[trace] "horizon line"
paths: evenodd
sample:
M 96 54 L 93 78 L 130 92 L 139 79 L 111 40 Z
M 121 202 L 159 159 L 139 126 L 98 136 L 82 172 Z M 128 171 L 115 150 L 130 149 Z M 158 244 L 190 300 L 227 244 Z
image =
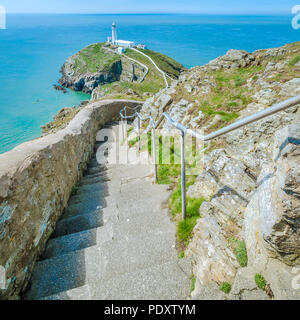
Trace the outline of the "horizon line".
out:
M 294 15 L 290 12 L 274 12 L 270 13 L 262 12 L 248 12 L 222 13 L 200 12 L 129 12 L 124 13 L 120 12 L 116 13 L 106 12 L 84 12 L 86 13 L 78 12 L 6 12 L 7 15 L 13 14 L 36 15 L 40 14 L 40 15 L 44 14 L 55 15 L 64 15 L 62 14 L 70 15 L 75 15 L 73 14 L 80 15 L 162 15 L 166 14 L 171 15 L 200 15 L 223 16 L 237 16 L 235 15 L 244 16 L 255 16 L 253 15 L 262 16 L 271 16 L 290 15 Z

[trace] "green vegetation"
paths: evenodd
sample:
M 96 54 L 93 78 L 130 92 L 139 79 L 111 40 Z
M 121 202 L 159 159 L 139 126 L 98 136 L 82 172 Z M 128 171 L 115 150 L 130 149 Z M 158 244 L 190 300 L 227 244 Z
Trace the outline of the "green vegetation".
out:
M 127 99 L 129 94 L 133 99 L 143 101 L 148 97 L 142 95 L 146 93 L 153 94 L 158 92 L 164 85 L 159 81 L 152 81 L 154 82 L 144 80 L 142 83 L 134 82 L 117 81 L 112 83 L 106 84 L 96 89 L 103 95 L 103 99 L 107 99 L 108 96 L 119 99 Z
M 75 71 L 82 73 L 89 72 L 94 73 L 102 70 L 104 71 L 109 69 L 114 62 L 120 61 L 120 56 L 106 51 L 103 47 L 104 43 L 96 43 L 98 44 L 93 44 L 87 47 L 82 50 L 76 55 L 75 64 Z
M 181 187 L 180 172 L 181 174 L 181 165 L 176 163 L 180 155 L 180 151 L 174 140 L 174 137 L 159 137 L 158 142 L 159 142 L 158 163 L 158 184 L 173 184 L 174 189 L 169 202 L 169 207 L 175 220 L 179 220 L 182 210 Z M 200 199 L 186 197 L 186 219 L 178 221 L 177 226 L 177 238 L 183 248 L 188 244 L 197 221 L 200 218 L 199 209 L 205 199 L 200 198 Z M 142 143 L 142 151 L 146 151 L 148 148 L 148 152 L 151 153 L 152 145 L 151 133 L 149 131 L 146 137 L 142 137 L 141 141 Z M 196 177 L 195 175 L 186 175 L 186 188 L 194 184 Z M 168 155 L 169 164 L 164 164 L 164 155 Z M 187 155 L 192 152 L 192 147 L 189 151 L 187 147 Z M 162 139 L 166 139 L 169 143 L 165 143 Z
M 292 67 L 296 65 L 300 60 L 300 55 L 295 56 L 291 61 L 290 59 L 289 66 L 293 66 Z
M 138 49 L 142 52 L 148 56 L 153 59 L 153 60 L 161 70 L 162 70 L 166 73 L 173 78 L 178 78 L 180 72 L 184 70 L 184 67 L 179 63 L 173 59 L 163 54 L 147 49 L 143 50 L 144 49 Z
M 199 199 L 191 198 L 187 197 L 186 202 L 186 219 L 178 221 L 177 226 L 177 234 L 178 240 L 183 246 L 187 246 L 191 237 L 194 228 L 196 224 L 198 219 L 201 217 L 199 211 L 201 205 L 205 199 Z M 182 208 L 181 207 L 182 202 L 181 199 L 181 185 L 179 181 L 171 197 L 169 205 L 172 212 L 173 217 L 180 216 Z M 190 179 L 187 184 L 187 189 L 189 185 L 193 184 Z M 194 181 L 193 177 L 189 177 Z
M 179 213 L 181 213 L 181 208 L 182 204 L 181 199 L 181 180 L 179 179 L 177 183 L 171 196 L 169 205 L 172 212 L 172 215 L 175 216 Z M 192 216 L 196 214 L 198 214 L 198 210 L 204 200 L 205 199 L 195 199 L 187 197 L 186 202 L 187 200 L 187 216 Z M 186 176 L 186 186 L 187 190 L 190 186 L 194 184 L 196 177 L 194 176 Z
M 248 259 L 246 246 L 245 241 L 241 241 L 235 238 L 231 238 L 230 241 L 232 248 L 236 254 L 237 259 L 241 267 L 246 267 L 248 263 Z
M 128 143 L 129 147 L 133 147 L 138 141 L 138 137 L 135 138 L 128 141 Z
M 168 165 L 162 164 L 158 166 L 158 183 L 161 184 L 170 184 L 174 179 L 180 175 L 181 167 L 180 165 Z
M 76 195 L 78 191 L 78 187 L 77 186 L 73 186 L 72 189 L 71 194 L 72 196 Z
M 179 254 L 179 259 L 183 259 L 185 256 L 185 252 L 183 251 L 182 250 Z
M 265 67 L 263 66 L 253 66 L 249 67 L 241 68 L 230 70 L 224 70 L 210 71 L 206 74 L 210 79 L 210 89 L 203 100 L 203 95 L 194 95 L 187 92 L 183 85 L 178 87 L 172 96 L 174 103 L 184 99 L 195 103 L 194 107 L 189 110 L 189 114 L 196 116 L 201 111 L 205 117 L 201 118 L 198 122 L 199 127 L 207 126 L 213 120 L 216 115 L 221 116 L 208 128 L 208 133 L 215 130 L 223 127 L 235 121 L 239 115 L 239 111 L 245 108 L 248 104 L 252 102 L 253 89 L 246 86 L 247 81 L 254 78 L 258 79 L 258 75 L 264 71 Z
M 182 220 L 178 222 L 177 231 L 177 235 L 179 240 L 183 245 L 187 246 L 190 240 L 192 233 L 193 230 L 197 222 L 197 221 L 200 217 L 200 215 L 196 216 L 189 217 L 184 220 Z
M 127 131 L 127 136 L 128 138 L 133 130 L 133 127 L 130 127 Z
M 165 87 L 165 83 L 161 73 L 156 69 L 149 59 L 138 53 L 130 49 L 127 49 L 124 54 L 130 58 L 133 58 L 149 68 L 149 72 L 142 83 L 136 81 L 132 82 L 128 81 L 117 81 L 97 87 L 97 91 L 99 91 L 100 100 L 107 97 L 117 99 L 133 99 L 142 101 L 146 99 L 149 95 L 157 93 L 160 89 Z M 98 44 L 93 44 L 83 49 L 74 56 L 74 66 L 75 72 L 82 74 L 89 72 L 93 73 L 101 71 L 106 72 L 110 70 L 114 67 L 113 70 L 119 68 L 112 66 L 116 63 L 121 63 L 122 59 L 120 55 L 111 51 L 105 43 L 96 43 Z M 172 77 L 176 79 L 185 68 L 179 63 L 172 59 L 160 53 L 149 50 L 140 50 L 150 56 L 161 69 Z
M 190 278 L 191 280 L 191 291 L 192 293 L 195 289 L 196 279 L 196 277 L 192 274 Z
M 266 281 L 262 275 L 260 274 L 256 274 L 255 277 L 255 281 L 259 289 L 260 288 L 261 290 L 265 290 L 266 285 Z
M 231 285 L 227 282 L 223 282 L 220 286 L 220 290 L 227 294 L 229 294 L 231 290 Z
M 248 259 L 246 246 L 244 241 L 239 241 L 238 244 L 236 251 L 236 252 L 237 259 L 242 268 L 243 267 L 246 267 L 248 262 Z

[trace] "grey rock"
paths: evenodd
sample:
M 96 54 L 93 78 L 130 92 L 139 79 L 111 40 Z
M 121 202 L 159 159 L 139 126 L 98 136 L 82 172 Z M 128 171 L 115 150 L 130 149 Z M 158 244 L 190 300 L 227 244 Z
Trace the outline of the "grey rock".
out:
M 203 286 L 193 293 L 192 294 L 191 300 L 228 300 L 229 296 L 220 290 L 220 287 L 214 282 L 204 286 Z

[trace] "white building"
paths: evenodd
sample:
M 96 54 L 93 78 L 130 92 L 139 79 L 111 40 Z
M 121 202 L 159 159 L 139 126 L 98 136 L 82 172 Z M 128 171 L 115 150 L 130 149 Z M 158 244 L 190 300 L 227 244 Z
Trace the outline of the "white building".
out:
M 115 43 L 117 40 L 117 34 L 116 25 L 113 21 L 112 28 L 112 44 L 115 45 Z
M 108 37 L 108 42 L 110 42 L 114 45 L 125 48 L 131 48 L 135 46 L 135 43 L 132 41 L 122 40 L 118 40 L 117 37 L 117 30 L 116 25 L 114 22 L 112 25 L 112 38 Z
M 115 45 L 126 48 L 131 48 L 135 46 L 135 42 L 123 40 L 116 40 L 115 43 Z

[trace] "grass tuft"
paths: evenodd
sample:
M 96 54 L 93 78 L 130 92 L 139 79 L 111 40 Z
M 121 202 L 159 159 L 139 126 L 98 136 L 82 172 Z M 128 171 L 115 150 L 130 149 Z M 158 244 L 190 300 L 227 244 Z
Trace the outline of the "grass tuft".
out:
M 227 294 L 229 294 L 231 290 L 231 285 L 227 282 L 223 282 L 220 286 L 220 290 Z
M 266 285 L 266 281 L 262 275 L 260 274 L 256 274 L 255 277 L 255 281 L 259 289 L 260 288 L 261 290 L 265 290 Z
M 293 66 L 292 67 L 296 65 L 300 60 L 300 55 L 298 55 L 292 59 L 289 63 L 289 66 Z
M 245 241 L 241 241 L 235 238 L 231 238 L 230 241 L 232 248 L 236 255 L 238 261 L 241 267 L 246 267 L 248 263 L 247 249 L 246 246 Z
M 72 189 L 71 194 L 72 196 L 76 195 L 78 191 L 78 187 L 77 186 L 73 186 Z
M 191 292 L 193 292 L 195 290 L 196 278 L 194 275 L 191 275 L 190 280 L 191 278 Z
M 239 241 L 238 244 L 236 251 L 236 252 L 237 259 L 242 268 L 243 267 L 246 267 L 248 263 L 248 259 L 246 246 L 245 241 Z

